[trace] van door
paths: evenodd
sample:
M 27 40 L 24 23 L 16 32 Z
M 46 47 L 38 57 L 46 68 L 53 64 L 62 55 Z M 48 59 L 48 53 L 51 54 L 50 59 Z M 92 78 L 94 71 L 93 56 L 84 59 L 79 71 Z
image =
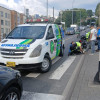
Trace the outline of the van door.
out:
M 50 49 L 49 47 L 50 51 L 50 55 L 51 59 L 54 59 L 56 56 L 56 52 L 57 40 L 55 35 L 53 31 L 53 27 L 51 26 L 49 26 L 47 33 L 46 40 L 48 40 L 49 44 Z
M 59 28 L 58 25 L 55 24 L 54 27 L 54 32 L 56 36 L 57 41 L 56 46 L 56 56 L 59 56 L 60 52 L 61 42 L 62 41 L 61 38 L 61 33 Z

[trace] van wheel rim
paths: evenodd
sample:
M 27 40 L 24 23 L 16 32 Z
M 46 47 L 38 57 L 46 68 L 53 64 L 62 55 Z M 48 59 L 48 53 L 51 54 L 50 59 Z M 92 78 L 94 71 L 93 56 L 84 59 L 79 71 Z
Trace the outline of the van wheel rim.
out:
M 8 94 L 6 98 L 4 99 L 7 100 L 18 100 L 18 96 L 15 92 L 11 92 L 13 93 Z
M 48 69 L 49 65 L 49 60 L 46 58 L 45 57 L 42 63 L 42 69 L 44 70 Z

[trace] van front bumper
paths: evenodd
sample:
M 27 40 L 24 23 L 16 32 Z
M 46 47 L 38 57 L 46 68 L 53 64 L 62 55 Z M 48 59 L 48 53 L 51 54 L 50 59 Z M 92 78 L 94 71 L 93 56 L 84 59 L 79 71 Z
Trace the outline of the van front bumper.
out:
M 11 59 L 1 58 L 0 56 L 0 64 L 2 65 L 6 65 L 8 61 L 9 62 L 14 62 L 16 66 L 12 68 L 23 69 L 27 69 L 30 68 L 28 69 L 37 67 L 41 64 L 42 60 L 43 59 L 39 59 L 42 57 L 29 58 L 17 59 Z

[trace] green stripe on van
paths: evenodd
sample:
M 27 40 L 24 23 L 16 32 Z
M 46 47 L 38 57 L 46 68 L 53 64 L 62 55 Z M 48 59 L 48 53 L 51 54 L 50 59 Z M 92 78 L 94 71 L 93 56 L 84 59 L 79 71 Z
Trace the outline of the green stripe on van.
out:
M 26 40 L 18 44 L 27 44 L 31 43 L 33 39 L 26 39 Z M 23 47 L 16 47 L 16 49 L 23 49 Z

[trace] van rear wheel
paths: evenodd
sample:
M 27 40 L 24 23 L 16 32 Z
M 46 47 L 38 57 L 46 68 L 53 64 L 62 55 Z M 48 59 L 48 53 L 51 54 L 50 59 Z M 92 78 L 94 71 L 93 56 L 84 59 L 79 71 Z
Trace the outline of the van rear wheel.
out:
M 48 72 L 50 70 L 51 66 L 52 63 L 50 62 L 52 62 L 49 56 L 47 55 L 46 55 L 43 60 L 43 61 L 40 65 L 39 70 L 43 73 Z

